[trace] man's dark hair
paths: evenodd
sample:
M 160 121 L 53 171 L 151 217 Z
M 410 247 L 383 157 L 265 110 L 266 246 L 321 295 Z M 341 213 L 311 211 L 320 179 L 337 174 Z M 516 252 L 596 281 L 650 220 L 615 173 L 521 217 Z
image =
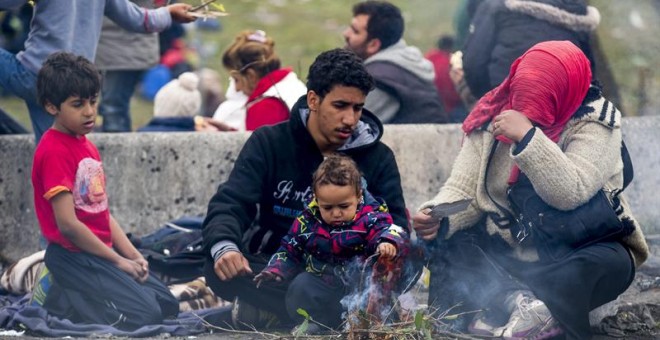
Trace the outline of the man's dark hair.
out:
M 384 49 L 396 43 L 402 38 L 404 29 L 404 21 L 400 9 L 391 3 L 383 1 L 365 1 L 354 5 L 353 10 L 353 16 L 364 15 L 368 15 L 367 32 L 367 39 L 371 40 L 375 38 L 379 39 L 381 43 L 381 49 Z
M 374 84 L 373 79 L 366 70 L 361 59 L 354 52 L 341 48 L 337 48 L 321 53 L 317 57 L 309 69 L 307 80 L 307 89 L 313 91 L 322 98 L 331 91 L 335 85 L 339 85 L 349 87 L 355 87 L 361 90 L 365 95 L 374 88 Z
M 61 104 L 68 98 L 72 96 L 77 96 L 84 99 L 91 98 L 97 96 L 101 88 L 101 75 L 93 63 L 83 57 L 66 52 L 55 52 L 48 56 L 38 74 L 37 81 L 37 86 L 38 100 L 43 107 L 49 102 L 59 108 Z

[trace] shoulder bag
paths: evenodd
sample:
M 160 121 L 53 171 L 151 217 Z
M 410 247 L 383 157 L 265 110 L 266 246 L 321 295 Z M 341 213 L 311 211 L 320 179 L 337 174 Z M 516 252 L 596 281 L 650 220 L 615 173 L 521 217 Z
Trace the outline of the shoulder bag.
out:
M 633 231 L 626 229 L 615 212 L 619 204 L 618 195 L 631 182 L 633 175 L 632 164 L 626 146 L 622 143 L 621 153 L 624 164 L 624 185 L 622 189 L 610 192 L 603 189 L 599 190 L 588 202 L 570 211 L 564 211 L 556 209 L 545 203 L 535 191 L 531 182 L 525 174 L 521 173 L 516 183 L 509 187 L 507 195 L 513 211 L 509 211 L 493 200 L 486 187 L 487 195 L 504 214 L 505 218 L 490 216 L 500 228 L 511 228 L 512 235 L 520 242 L 530 236 L 537 250 L 541 261 L 551 262 L 561 260 L 579 249 L 598 242 L 620 239 Z M 496 140 L 488 158 L 485 179 L 488 174 L 488 168 L 498 143 Z M 505 219 L 508 223 L 502 224 Z

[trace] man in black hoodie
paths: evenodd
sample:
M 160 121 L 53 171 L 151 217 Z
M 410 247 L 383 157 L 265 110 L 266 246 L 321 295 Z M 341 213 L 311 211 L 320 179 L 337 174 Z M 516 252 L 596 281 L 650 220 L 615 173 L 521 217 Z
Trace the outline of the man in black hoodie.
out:
M 384 128 L 373 113 L 363 109 L 366 96 L 374 87 L 372 79 L 357 56 L 348 50 L 335 49 L 320 54 L 308 70 L 307 92 L 293 107 L 289 121 L 256 130 L 246 142 L 227 181 L 219 186 L 218 191 L 210 201 L 203 231 L 205 247 L 209 255 L 205 268 L 206 282 L 221 299 L 235 301 L 232 320 L 237 327 L 244 323 L 257 327 L 264 327 L 273 314 L 279 316 L 280 321 L 287 322 L 285 303 L 286 284 L 256 287 L 252 280 L 254 275 L 262 270 L 297 216 L 303 209 L 304 201 L 312 195 L 311 182 L 312 174 L 326 155 L 341 152 L 353 158 L 358 165 L 372 194 L 384 198 L 396 225 L 408 228 L 408 219 L 400 181 L 400 176 L 393 152 L 380 141 Z

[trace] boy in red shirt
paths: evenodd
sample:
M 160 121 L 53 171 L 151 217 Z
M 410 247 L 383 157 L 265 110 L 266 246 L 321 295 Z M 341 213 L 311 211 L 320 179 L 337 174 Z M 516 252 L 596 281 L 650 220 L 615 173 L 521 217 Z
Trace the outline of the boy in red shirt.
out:
M 66 52 L 56 52 L 48 57 L 38 75 L 37 84 L 38 98 L 48 113 L 56 117 L 53 126 L 44 134 L 35 151 L 32 174 L 35 208 L 42 232 L 48 244 L 44 260 L 53 277 L 53 283 L 44 302 L 44 308 L 54 315 L 76 322 L 112 325 L 121 329 L 135 329 L 148 324 L 162 323 L 164 318 L 177 316 L 179 304 L 164 284 L 149 274 L 148 263 L 130 242 L 115 219 L 110 214 L 101 159 L 97 148 L 85 137 L 94 127 L 97 114 L 97 102 L 101 81 L 100 74 L 93 64 L 86 59 Z

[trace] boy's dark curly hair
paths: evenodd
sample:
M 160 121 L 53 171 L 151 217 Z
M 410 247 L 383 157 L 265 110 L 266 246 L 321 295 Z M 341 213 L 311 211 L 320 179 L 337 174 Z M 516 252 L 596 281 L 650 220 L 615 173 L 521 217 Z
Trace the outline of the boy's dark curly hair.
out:
M 353 5 L 353 16 L 362 15 L 367 15 L 369 18 L 367 24 L 367 40 L 378 38 L 381 44 L 380 49 L 384 49 L 396 43 L 402 38 L 404 30 L 404 21 L 400 9 L 391 3 L 384 1 L 365 1 Z
M 335 85 L 339 85 L 349 87 L 355 87 L 361 90 L 365 95 L 374 88 L 374 82 L 372 77 L 366 70 L 360 58 L 351 51 L 345 49 L 338 48 L 321 53 L 317 57 L 309 69 L 307 80 L 307 87 L 308 91 L 313 91 L 322 98 L 331 91 Z
M 89 99 L 98 96 L 101 88 L 101 82 L 102 78 L 100 73 L 93 63 L 83 57 L 66 52 L 54 52 L 45 61 L 38 74 L 37 81 L 37 90 L 39 103 L 43 106 L 50 103 L 59 108 L 62 103 L 68 98 L 72 96 L 76 96 L 85 99 Z
M 338 186 L 350 186 L 354 188 L 357 196 L 359 196 L 361 192 L 361 179 L 362 177 L 357 165 L 353 159 L 345 155 L 337 153 L 326 157 L 313 174 L 312 187 L 315 193 L 319 186 L 331 184 Z

